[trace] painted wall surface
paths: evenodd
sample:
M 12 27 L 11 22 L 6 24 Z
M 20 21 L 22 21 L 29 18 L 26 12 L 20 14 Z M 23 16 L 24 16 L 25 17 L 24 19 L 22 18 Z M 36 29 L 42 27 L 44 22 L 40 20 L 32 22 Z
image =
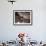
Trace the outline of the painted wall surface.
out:
M 6 0 L 0 0 L 0 41 L 3 40 L 15 40 L 15 38 L 16 38 L 18 33 L 21 32 L 25 32 L 30 34 L 32 39 L 34 40 L 41 41 L 41 40 L 45 41 L 46 39 L 46 0 L 16 0 L 16 2 L 12 5 L 11 3 Z M 33 22 L 32 26 L 14 26 L 13 23 L 13 10 L 32 10 L 33 12 Z

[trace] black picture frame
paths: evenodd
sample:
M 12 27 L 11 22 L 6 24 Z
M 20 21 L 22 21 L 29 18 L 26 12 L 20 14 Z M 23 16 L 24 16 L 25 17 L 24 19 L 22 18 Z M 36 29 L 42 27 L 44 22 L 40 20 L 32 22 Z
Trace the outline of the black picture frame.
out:
M 32 25 L 33 20 L 32 22 L 33 18 L 32 20 L 33 16 L 32 18 L 33 14 L 32 10 L 13 10 L 13 24 L 16 25 Z

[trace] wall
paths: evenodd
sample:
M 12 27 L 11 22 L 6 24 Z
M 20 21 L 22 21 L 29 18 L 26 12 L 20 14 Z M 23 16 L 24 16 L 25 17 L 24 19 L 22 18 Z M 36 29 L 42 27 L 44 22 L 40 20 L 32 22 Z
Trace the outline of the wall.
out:
M 44 40 L 42 41 L 46 40 L 46 0 L 17 0 L 13 5 L 9 2 L 6 0 L 0 0 L 0 41 L 3 40 L 12 40 L 10 39 L 15 40 L 15 38 L 16 38 L 18 33 L 21 32 L 31 33 L 30 34 L 32 39 L 35 40 L 39 41 Z M 31 10 L 32 8 L 33 12 L 33 22 L 32 26 L 14 26 L 13 23 L 13 10 Z

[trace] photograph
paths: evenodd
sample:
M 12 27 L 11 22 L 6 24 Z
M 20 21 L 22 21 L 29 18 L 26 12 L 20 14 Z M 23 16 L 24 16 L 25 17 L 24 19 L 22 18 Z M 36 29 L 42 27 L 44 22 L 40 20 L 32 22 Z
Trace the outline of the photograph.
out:
M 14 10 L 13 13 L 13 20 L 14 24 L 32 24 L 32 10 Z

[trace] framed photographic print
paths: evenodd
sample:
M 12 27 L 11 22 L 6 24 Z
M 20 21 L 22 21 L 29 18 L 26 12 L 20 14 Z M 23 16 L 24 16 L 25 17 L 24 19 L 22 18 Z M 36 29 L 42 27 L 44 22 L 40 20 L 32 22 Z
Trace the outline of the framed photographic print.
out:
M 18 24 L 18 25 L 20 24 L 25 25 L 23 24 L 28 24 L 26 25 L 31 24 L 32 26 L 32 10 L 13 10 L 13 24 Z

